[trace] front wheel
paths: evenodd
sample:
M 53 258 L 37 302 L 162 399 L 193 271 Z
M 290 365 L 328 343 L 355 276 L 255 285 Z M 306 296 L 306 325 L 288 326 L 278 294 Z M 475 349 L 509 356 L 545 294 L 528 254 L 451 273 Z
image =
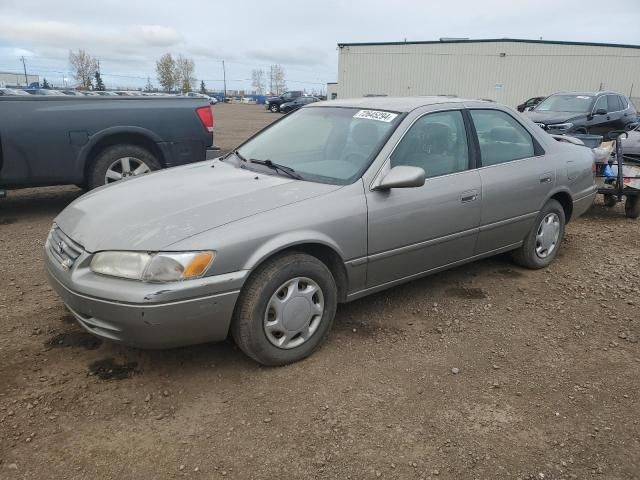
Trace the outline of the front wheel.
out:
M 625 203 L 625 216 L 629 218 L 635 219 L 640 218 L 640 195 L 634 195 L 632 196 L 627 196 Z
M 276 113 L 279 112 L 279 106 L 277 104 L 274 104 L 270 105 L 269 109 L 272 113 Z
M 557 255 L 564 234 L 565 224 L 566 220 L 564 210 L 559 202 L 552 199 L 547 202 L 538 215 L 532 229 L 524 240 L 523 246 L 513 252 L 513 258 L 516 263 L 524 267 L 532 269 L 540 269 L 549 265 Z
M 292 253 L 274 257 L 254 272 L 245 285 L 238 301 L 231 328 L 232 335 L 236 343 L 244 353 L 263 365 L 274 366 L 283 365 L 301 360 L 313 353 L 323 342 L 331 328 L 335 315 L 337 304 L 337 290 L 335 280 L 326 265 L 314 257 L 301 253 Z

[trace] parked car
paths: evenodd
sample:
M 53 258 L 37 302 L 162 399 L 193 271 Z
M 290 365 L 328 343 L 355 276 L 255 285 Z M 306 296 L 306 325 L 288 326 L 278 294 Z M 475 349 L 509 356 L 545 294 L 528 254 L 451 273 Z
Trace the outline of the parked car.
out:
M 265 104 L 265 108 L 271 112 L 276 113 L 280 111 L 280 105 L 284 103 L 290 102 L 294 100 L 299 97 L 303 96 L 304 93 L 301 91 L 289 91 L 280 96 L 270 97 L 266 99 Z
M 214 105 L 218 103 L 218 102 L 217 98 L 210 96 L 209 95 L 197 92 L 188 92 L 184 94 L 184 95 L 188 97 L 197 98 L 202 98 L 207 100 L 210 104 L 210 105 Z
M 26 92 L 32 95 L 53 96 L 64 96 L 65 94 L 58 90 L 50 89 L 36 88 L 34 89 L 25 89 Z
M 534 108 L 537 105 L 547 97 L 541 96 L 539 97 L 534 97 L 530 98 L 521 104 L 517 106 L 517 110 L 520 112 L 524 112 L 525 110 Z
M 203 99 L 136 97 L 108 97 L 34 96 L 0 96 L 0 192 L 13 188 L 68 184 L 75 184 L 90 188 L 162 168 L 204 160 L 207 148 L 213 144 L 213 118 L 211 108 Z
M 52 286 L 84 329 L 102 338 L 139 347 L 163 348 L 225 339 L 230 331 L 238 346 L 253 359 L 267 365 L 280 365 L 302 359 L 318 348 L 330 331 L 338 303 L 351 301 L 398 284 L 474 260 L 512 250 L 516 263 L 534 270 L 549 265 L 558 254 L 566 223 L 589 209 L 596 193 L 593 174 L 594 154 L 588 147 L 559 142 L 511 109 L 495 104 L 434 97 L 336 100 L 308 105 L 270 125 L 223 158 L 139 177 L 78 198 L 57 217 L 45 246 L 47 270 Z
M 606 135 L 609 131 L 625 129 L 626 124 L 634 122 L 637 114 L 635 109 L 626 96 L 615 92 L 588 92 L 584 93 L 558 93 L 548 97 L 540 103 L 533 110 L 523 113 L 550 133 L 559 134 L 574 133 Z
M 0 96 L 28 96 L 29 94 L 23 90 L 10 88 L 0 88 Z
M 280 105 L 279 111 L 283 113 L 287 113 L 299 109 L 305 105 L 319 101 L 319 99 L 315 97 L 311 97 L 303 96 L 304 97 L 299 97 L 294 100 L 290 102 L 286 102 Z

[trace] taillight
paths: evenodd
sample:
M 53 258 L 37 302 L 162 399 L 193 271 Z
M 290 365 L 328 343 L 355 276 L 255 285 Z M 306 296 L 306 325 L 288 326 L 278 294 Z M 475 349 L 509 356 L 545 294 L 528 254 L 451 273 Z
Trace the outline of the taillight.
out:
M 198 117 L 208 132 L 213 132 L 214 120 L 212 110 L 210 106 L 205 106 L 195 109 Z

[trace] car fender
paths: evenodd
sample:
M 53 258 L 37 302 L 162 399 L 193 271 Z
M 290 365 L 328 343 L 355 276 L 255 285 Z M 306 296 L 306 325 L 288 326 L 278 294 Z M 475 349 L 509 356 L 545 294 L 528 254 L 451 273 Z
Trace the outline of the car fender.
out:
M 313 230 L 297 230 L 299 231 L 284 232 L 275 236 L 270 238 L 255 249 L 247 259 L 242 269 L 247 270 L 253 270 L 267 259 L 281 251 L 300 245 L 316 244 L 330 248 L 335 251 L 344 263 L 344 253 L 335 241 L 326 234 Z

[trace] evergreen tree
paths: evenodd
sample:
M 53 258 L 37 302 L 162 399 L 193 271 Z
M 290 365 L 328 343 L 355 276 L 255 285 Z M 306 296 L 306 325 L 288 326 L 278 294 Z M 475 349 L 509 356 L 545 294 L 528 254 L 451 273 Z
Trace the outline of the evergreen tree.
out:
M 205 94 L 207 93 L 205 83 L 204 81 L 201 81 L 200 88 L 200 93 Z
M 148 92 L 152 92 L 153 90 L 153 86 L 151 82 L 150 77 L 147 77 L 147 83 L 145 87 L 145 91 Z
M 49 83 L 48 82 L 46 78 L 43 78 L 42 88 L 45 89 L 49 89 L 51 88 Z
M 185 78 L 184 80 L 183 78 L 182 93 L 187 93 L 191 91 L 192 91 L 190 82 Z
M 95 80 L 96 84 L 95 86 L 95 90 L 100 91 L 105 91 L 106 89 L 99 70 L 97 69 L 96 68 L 95 75 Z

